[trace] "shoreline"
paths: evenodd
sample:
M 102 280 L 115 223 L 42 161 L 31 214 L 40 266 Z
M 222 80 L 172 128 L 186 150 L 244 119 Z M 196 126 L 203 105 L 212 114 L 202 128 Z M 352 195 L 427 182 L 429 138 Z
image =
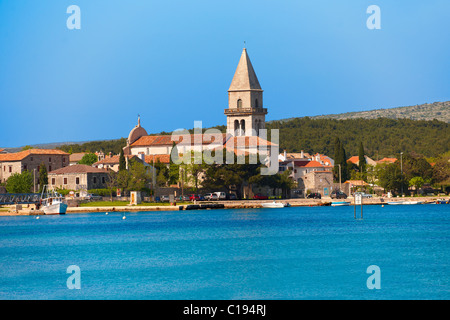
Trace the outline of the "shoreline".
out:
M 176 205 L 153 206 L 126 205 L 126 206 L 72 207 L 67 208 L 66 214 L 86 213 L 105 212 L 125 212 L 168 211 L 180 211 L 186 209 L 186 204 L 180 205 Z M 346 199 L 333 199 L 329 198 L 317 199 L 282 199 L 274 201 L 282 203 L 289 203 L 291 207 L 305 207 L 326 206 L 335 201 L 345 201 L 350 203 L 350 205 L 354 205 L 354 198 L 350 197 Z M 274 200 L 236 200 L 234 201 L 200 201 L 195 204 L 209 204 L 213 203 L 223 204 L 225 209 L 244 209 L 263 208 L 261 203 L 270 203 Z M 404 198 L 367 198 L 363 200 L 363 205 L 383 205 L 391 201 L 420 201 L 426 203 L 432 203 L 442 199 L 449 201 L 450 197 L 447 196 L 443 197 L 426 197 Z M 7 211 L 0 211 L 0 216 L 44 215 L 43 210 L 35 210 L 29 207 L 18 211 L 13 210 L 12 207 Z

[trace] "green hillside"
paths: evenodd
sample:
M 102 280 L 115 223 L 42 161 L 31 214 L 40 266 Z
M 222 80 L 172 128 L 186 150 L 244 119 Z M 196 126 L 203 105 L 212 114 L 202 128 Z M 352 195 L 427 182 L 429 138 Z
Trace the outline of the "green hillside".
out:
M 306 152 L 318 152 L 326 154 L 332 157 L 334 153 L 334 141 L 337 136 L 343 144 L 348 156 L 358 155 L 358 144 L 362 141 L 367 155 L 375 160 L 385 157 L 397 156 L 401 152 L 407 153 L 414 152 L 429 157 L 433 157 L 444 153 L 450 149 L 450 124 L 445 122 L 435 120 L 431 121 L 417 121 L 406 119 L 400 119 L 396 120 L 383 118 L 373 119 L 349 119 L 345 120 L 325 119 L 312 119 L 307 117 L 289 120 L 275 121 L 266 124 L 266 129 L 280 129 L 280 151 L 285 149 L 291 152 L 298 152 L 302 150 Z

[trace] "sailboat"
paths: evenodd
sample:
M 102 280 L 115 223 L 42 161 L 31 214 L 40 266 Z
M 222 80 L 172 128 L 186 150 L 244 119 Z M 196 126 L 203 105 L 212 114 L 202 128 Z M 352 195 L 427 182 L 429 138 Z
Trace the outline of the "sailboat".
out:
M 45 185 L 42 191 L 41 198 L 41 203 L 42 209 L 46 215 L 50 215 L 65 214 L 68 206 L 63 196 L 52 189 L 50 192 L 47 185 Z

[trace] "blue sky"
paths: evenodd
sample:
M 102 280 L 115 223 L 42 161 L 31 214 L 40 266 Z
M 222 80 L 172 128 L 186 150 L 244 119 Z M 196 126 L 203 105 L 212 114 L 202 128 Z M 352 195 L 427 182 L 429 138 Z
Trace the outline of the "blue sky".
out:
M 202 120 L 204 127 L 226 124 L 227 91 L 241 54 L 244 42 L 264 92 L 264 107 L 268 108 L 267 120 L 394 107 L 450 100 L 450 1 L 326 0 L 293 1 L 245 0 L 157 0 L 97 0 L 0 0 L 0 147 L 14 147 L 39 143 L 111 139 L 126 137 L 141 114 L 141 122 L 149 133 L 193 127 L 195 120 Z M 370 30 L 366 27 L 367 7 L 374 4 L 381 8 L 381 30 Z M 81 8 L 81 30 L 69 30 L 66 25 L 68 7 L 73 4 Z

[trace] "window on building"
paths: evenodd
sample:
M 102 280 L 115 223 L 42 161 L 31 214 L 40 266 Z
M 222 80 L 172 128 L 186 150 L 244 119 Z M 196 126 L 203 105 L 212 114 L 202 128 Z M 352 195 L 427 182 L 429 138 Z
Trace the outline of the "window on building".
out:
M 30 161 L 33 161 L 33 157 L 30 157 Z
M 49 165 L 49 171 L 48 169 L 49 172 L 53 170 L 52 169 L 51 165 Z
M 27 165 L 24 165 L 23 168 L 24 171 L 27 171 Z
M 105 177 L 102 177 L 102 183 L 105 184 Z
M 258 103 L 258 99 L 255 99 L 255 108 L 258 108 L 259 107 Z
M 93 183 L 96 184 L 97 182 L 97 178 L 95 177 L 93 177 Z
M 239 99 L 237 101 L 237 108 L 242 108 L 242 101 L 243 100 Z
M 51 157 L 49 157 L 49 162 L 51 162 Z
M 12 166 L 9 166 L 9 171 L 11 174 L 12 170 Z
M 63 179 L 64 183 L 63 181 L 64 185 L 67 185 L 67 178 L 65 178 Z
M 240 126 L 241 134 L 239 135 L 244 136 L 245 134 L 245 129 L 246 131 L 245 124 L 245 120 L 241 120 L 240 122 Z
M 76 177 L 76 183 L 78 186 L 80 179 L 79 181 L 79 177 Z
M 51 184 L 54 185 L 56 184 L 56 179 L 54 178 L 51 179 Z
M 235 120 L 234 123 L 234 133 L 235 135 L 239 135 L 239 120 Z
M 67 158 L 63 157 L 63 163 L 65 163 L 66 159 Z

